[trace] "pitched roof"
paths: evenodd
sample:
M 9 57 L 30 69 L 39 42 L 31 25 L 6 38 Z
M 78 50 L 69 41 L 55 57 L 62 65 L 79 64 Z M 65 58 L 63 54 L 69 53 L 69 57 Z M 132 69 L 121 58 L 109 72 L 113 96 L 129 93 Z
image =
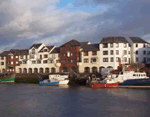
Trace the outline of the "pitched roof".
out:
M 10 51 L 9 49 L 9 53 L 11 50 L 12 53 L 16 55 L 16 54 L 19 55 L 20 54 L 20 50 L 18 49 L 11 49 Z
M 98 44 L 94 44 L 84 45 L 82 47 L 84 52 L 85 51 L 98 51 L 99 49 L 99 44 L 97 43 Z
M 60 47 L 55 47 L 52 51 L 51 53 L 60 53 Z
M 36 43 L 38 44 L 34 44 L 29 48 L 30 50 L 33 46 L 36 50 L 37 49 L 43 44 L 41 43 Z
M 129 37 L 133 43 L 148 43 L 148 42 L 139 37 Z
M 1 53 L 0 52 L 0 56 L 6 56 L 7 55 L 9 51 L 5 51 Z
M 70 41 L 65 43 L 66 44 L 64 44 L 60 46 L 65 46 L 63 45 L 69 44 L 73 46 L 80 46 L 80 42 L 78 42 L 78 41 L 74 39 Z
M 100 43 L 102 44 L 103 43 L 128 43 L 128 41 L 123 37 L 118 37 L 120 36 L 116 37 L 104 37 L 101 41 Z
M 46 47 L 50 50 L 49 51 L 55 46 L 44 46 L 39 52 L 43 52 L 43 49 Z
M 80 42 L 81 47 L 82 45 L 86 45 L 90 42 L 86 41 L 88 42 Z
M 21 50 L 20 51 L 20 55 L 28 55 L 29 54 L 29 50 L 27 49 L 23 49 Z

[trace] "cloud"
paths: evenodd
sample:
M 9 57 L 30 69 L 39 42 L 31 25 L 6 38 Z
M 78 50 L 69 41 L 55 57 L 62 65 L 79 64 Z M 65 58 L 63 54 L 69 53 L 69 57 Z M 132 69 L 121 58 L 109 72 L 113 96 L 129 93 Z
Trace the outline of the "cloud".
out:
M 149 33 L 150 27 L 149 25 L 150 15 L 148 11 L 150 11 L 150 4 L 149 0 L 130 0 L 126 1 L 122 0 L 89 0 L 75 1 L 75 3 L 69 3 L 63 8 L 57 8 L 57 4 L 60 4 L 60 1 L 56 0 L 12 0 L 1 0 L 0 3 L 0 47 L 0 51 L 8 50 L 12 48 L 26 48 L 30 47 L 33 43 L 40 42 L 45 42 L 46 44 L 55 45 L 53 44 L 59 45 L 63 44 L 63 43 L 72 39 L 76 39 L 79 41 L 91 41 L 95 43 L 100 41 L 103 37 L 108 36 L 126 36 L 124 37 L 133 36 L 138 36 L 142 37 L 147 40 L 148 40 L 150 36 Z M 94 5 L 99 10 L 91 13 L 86 11 L 85 13 L 82 9 L 82 6 L 92 6 L 94 9 Z M 72 12 L 67 9 L 66 6 L 74 9 L 78 9 L 76 12 L 72 11 Z

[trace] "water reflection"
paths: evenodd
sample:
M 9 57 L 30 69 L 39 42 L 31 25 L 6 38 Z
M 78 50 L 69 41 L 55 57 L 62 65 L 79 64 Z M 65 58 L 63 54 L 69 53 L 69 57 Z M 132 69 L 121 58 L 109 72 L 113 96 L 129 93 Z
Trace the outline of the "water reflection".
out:
M 145 116 L 143 117 L 148 117 L 150 113 L 149 111 L 150 103 L 149 104 L 150 96 L 150 90 L 123 89 L 119 88 L 109 89 L 102 89 L 94 90 L 90 88 L 86 87 L 64 86 L 59 86 L 61 87 L 55 86 L 39 86 L 35 84 L 14 84 L 12 85 L 0 85 L 0 95 L 1 93 L 0 100 L 0 111 L 1 115 L 4 115 L 8 117 L 32 116 L 41 116 L 39 117 L 46 116 L 54 116 L 58 117 L 62 116 L 75 117 L 79 116 L 80 117 L 84 117 L 99 116 L 106 117 L 110 116 L 115 117 L 123 117 L 127 116 L 138 117 Z

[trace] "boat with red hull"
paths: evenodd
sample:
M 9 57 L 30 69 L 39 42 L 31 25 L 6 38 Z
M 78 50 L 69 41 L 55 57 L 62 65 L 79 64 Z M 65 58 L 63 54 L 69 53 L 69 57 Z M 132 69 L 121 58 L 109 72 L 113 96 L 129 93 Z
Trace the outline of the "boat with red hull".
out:
M 117 83 L 91 83 L 90 86 L 92 88 L 109 88 L 118 87 L 119 83 L 120 82 L 115 82 Z
M 90 85 L 91 88 L 112 88 L 110 87 L 114 88 L 112 87 L 118 87 L 119 85 L 118 79 L 117 81 L 114 77 L 113 79 L 112 76 L 108 74 L 107 74 L 106 78 L 100 81 L 98 80 L 93 80 L 92 78 L 92 80 L 89 85 Z

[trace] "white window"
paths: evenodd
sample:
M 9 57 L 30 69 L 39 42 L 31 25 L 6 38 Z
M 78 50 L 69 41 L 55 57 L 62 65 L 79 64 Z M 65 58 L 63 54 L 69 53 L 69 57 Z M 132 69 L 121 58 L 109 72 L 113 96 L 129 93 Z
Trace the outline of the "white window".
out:
M 18 58 L 18 56 L 15 57 Z
M 70 52 L 68 50 L 67 55 L 67 57 L 70 57 Z
M 11 59 L 13 59 L 13 56 L 11 56 Z
M 127 45 L 128 44 L 124 43 L 124 47 L 127 47 Z
M 13 62 L 10 63 L 13 64 Z
M 116 50 L 116 55 L 119 55 L 119 50 Z
M 36 64 L 36 61 L 32 61 L 32 64 Z
M 18 61 L 16 61 L 16 64 L 18 64 Z
M 119 47 L 119 43 L 116 43 L 116 47 Z

